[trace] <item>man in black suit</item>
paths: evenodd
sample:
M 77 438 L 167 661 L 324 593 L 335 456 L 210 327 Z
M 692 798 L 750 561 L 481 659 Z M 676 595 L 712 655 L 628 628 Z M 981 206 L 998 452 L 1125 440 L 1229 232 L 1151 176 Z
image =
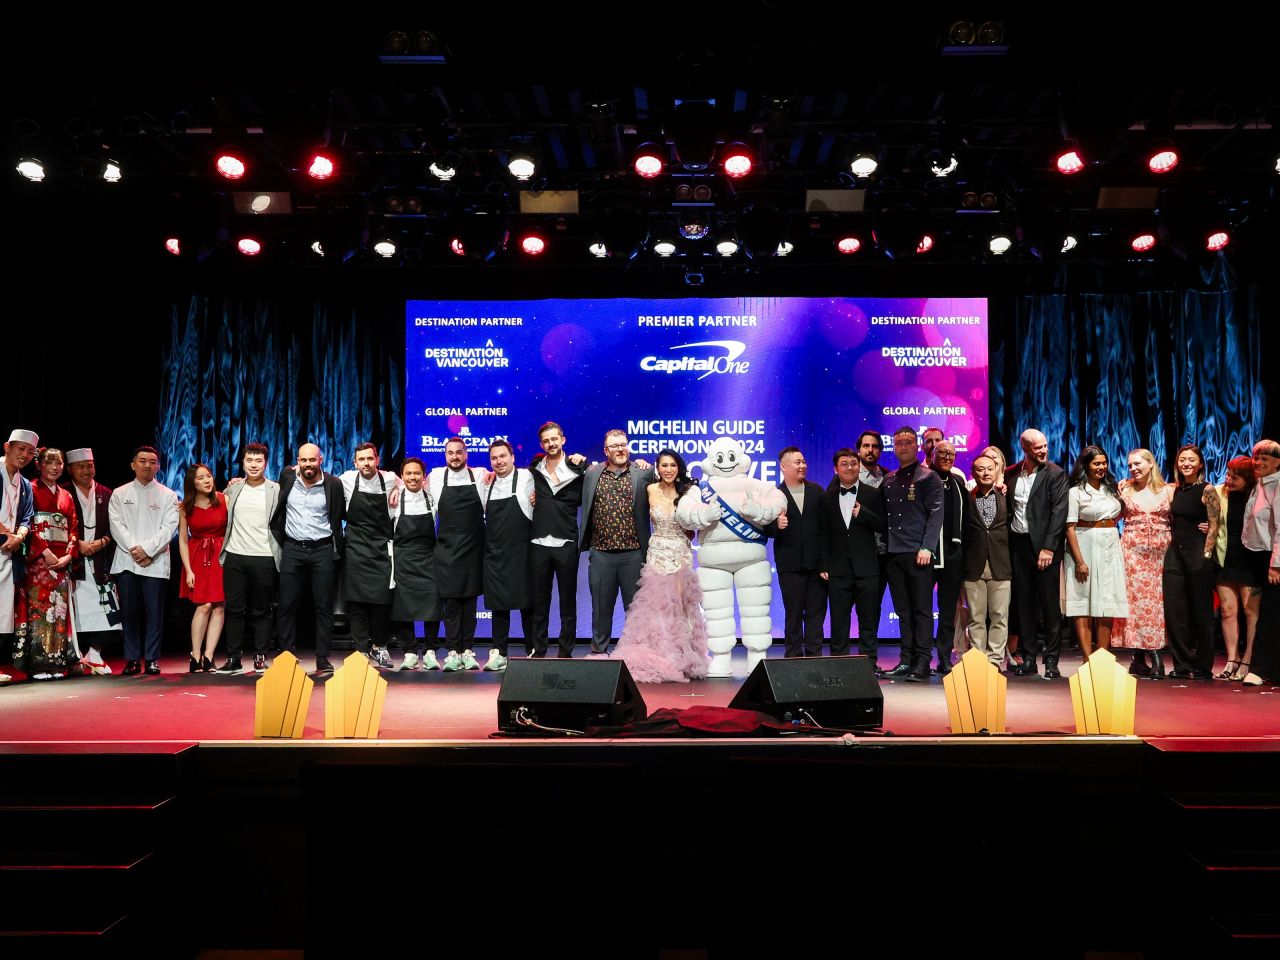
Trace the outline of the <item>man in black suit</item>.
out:
M 954 468 L 956 453 L 954 445 L 945 439 L 936 439 L 929 463 L 942 482 L 944 490 L 943 503 L 943 526 L 940 543 L 940 548 L 934 568 L 934 580 L 937 592 L 938 621 L 936 639 L 939 674 L 944 676 L 951 672 L 956 618 L 963 582 L 963 555 L 962 534 L 968 500 L 965 476 Z
M 1038 674 L 1037 657 L 1043 656 L 1046 680 L 1061 678 L 1058 666 L 1060 648 L 1060 571 L 1063 557 L 1065 524 L 1068 507 L 1068 484 L 1065 471 L 1048 460 L 1048 440 L 1039 430 L 1028 429 L 1020 437 L 1025 459 L 1005 470 L 1009 523 L 1009 541 L 1013 580 L 1013 631 L 1020 637 L 1024 661 L 1014 672 L 1020 676 Z
M 877 663 L 879 625 L 881 605 L 880 566 L 876 534 L 887 534 L 886 512 L 883 494 L 879 488 L 861 480 L 859 459 L 853 450 L 844 447 L 833 456 L 836 478 L 823 495 L 823 521 L 824 533 L 822 577 L 827 581 L 831 610 L 831 651 L 834 656 L 848 653 L 852 610 L 857 609 L 859 653 L 870 658 L 877 676 L 883 674 Z
M 607 431 L 604 441 L 605 460 L 590 467 L 584 475 L 582 493 L 582 523 L 580 551 L 590 551 L 588 578 L 592 601 L 592 654 L 608 653 L 617 598 L 621 592 L 624 610 L 628 610 L 636 592 L 651 533 L 647 488 L 655 479 L 652 468 L 630 459 L 627 435 L 618 428 Z
M 328 658 L 333 626 L 334 589 L 342 556 L 345 497 L 343 485 L 339 478 L 323 473 L 323 455 L 316 444 L 306 443 L 299 448 L 296 467 L 286 467 L 280 477 L 279 500 L 271 520 L 271 532 L 281 546 L 279 593 L 278 632 L 282 650 L 295 652 L 297 615 L 304 583 L 310 579 L 314 602 L 316 642 L 316 673 L 331 672 L 333 668 Z
M 824 533 L 822 503 L 823 490 L 819 485 L 807 480 L 807 463 L 800 448 L 788 445 L 778 455 L 783 480 L 778 486 L 786 501 L 786 507 L 774 522 L 765 527 L 765 533 L 774 540 L 774 559 L 785 612 L 785 657 L 821 656 L 826 612 L 826 585 L 820 575 Z M 832 653 L 836 652 L 833 636 Z
M 529 559 L 533 596 L 532 630 L 526 630 L 526 654 L 531 657 L 544 657 L 548 646 L 550 610 L 553 581 L 558 592 L 559 608 L 559 657 L 570 658 L 576 641 L 579 544 L 578 511 L 582 501 L 582 478 L 585 471 L 585 458 L 578 454 L 565 456 L 563 430 L 558 423 L 548 421 L 538 429 L 539 441 L 543 451 L 529 464 L 535 490 Z

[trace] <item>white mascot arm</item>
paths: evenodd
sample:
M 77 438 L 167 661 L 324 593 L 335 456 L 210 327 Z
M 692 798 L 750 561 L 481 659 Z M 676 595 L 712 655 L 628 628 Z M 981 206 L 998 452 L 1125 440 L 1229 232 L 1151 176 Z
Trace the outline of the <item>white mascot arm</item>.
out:
M 759 526 L 769 525 L 785 510 L 786 501 L 781 491 L 773 485 L 766 482 L 762 482 L 747 489 L 744 501 L 739 511 L 744 518 Z
M 695 485 L 688 490 L 678 503 L 676 510 L 676 520 L 684 528 L 690 530 L 703 530 L 718 520 L 720 516 L 720 507 L 718 498 L 714 498 L 709 505 L 702 501 L 699 488 Z

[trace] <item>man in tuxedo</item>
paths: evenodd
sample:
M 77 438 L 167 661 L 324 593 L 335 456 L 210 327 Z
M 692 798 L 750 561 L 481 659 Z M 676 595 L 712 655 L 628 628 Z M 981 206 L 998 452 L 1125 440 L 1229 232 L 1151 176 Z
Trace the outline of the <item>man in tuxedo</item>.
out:
M 887 534 L 885 501 L 881 489 L 861 479 L 859 459 L 853 450 L 844 447 L 833 456 L 836 477 L 823 496 L 822 508 L 824 533 L 822 577 L 827 582 L 831 611 L 831 651 L 834 656 L 848 653 L 852 610 L 857 609 L 859 652 L 870 659 L 877 676 L 883 674 L 877 663 L 879 622 L 881 606 L 880 565 L 876 534 Z
M 1005 471 L 1009 523 L 1009 542 L 1013 580 L 1013 631 L 1019 635 L 1024 661 L 1014 671 L 1019 677 L 1037 674 L 1037 657 L 1043 656 L 1046 680 L 1062 677 L 1058 667 L 1060 648 L 1060 574 L 1064 545 L 1064 534 L 1068 505 L 1068 484 L 1065 472 L 1048 459 L 1048 440 L 1039 430 L 1028 429 L 1019 437 L 1025 458 Z
M 655 480 L 652 468 L 630 459 L 627 435 L 618 428 L 607 431 L 604 441 L 605 460 L 588 468 L 583 479 L 580 551 L 590 550 L 588 578 L 592 601 L 592 654 L 606 654 L 610 642 L 617 597 L 621 593 L 624 609 L 628 610 L 636 592 L 650 537 L 650 525 L 647 486 Z
M 765 533 L 774 540 L 774 559 L 785 612 L 785 657 L 821 656 L 826 612 L 827 588 L 820 571 L 825 531 L 822 506 L 823 489 L 819 485 L 807 480 L 807 463 L 800 447 L 788 446 L 779 453 L 778 458 L 783 479 L 778 486 L 786 501 L 785 509 L 773 522 L 765 527 Z M 833 635 L 832 652 L 836 654 L 836 643 Z
M 296 467 L 286 467 L 280 476 L 278 499 L 271 521 L 271 531 L 281 549 L 279 588 L 278 631 L 281 649 L 296 653 L 296 621 L 304 584 L 309 580 L 312 588 L 315 617 L 316 649 L 316 674 L 332 672 L 333 668 L 328 658 L 333 627 L 334 590 L 343 550 L 343 522 L 345 515 L 345 492 L 340 478 L 323 473 L 323 455 L 316 444 L 306 443 L 299 448 Z

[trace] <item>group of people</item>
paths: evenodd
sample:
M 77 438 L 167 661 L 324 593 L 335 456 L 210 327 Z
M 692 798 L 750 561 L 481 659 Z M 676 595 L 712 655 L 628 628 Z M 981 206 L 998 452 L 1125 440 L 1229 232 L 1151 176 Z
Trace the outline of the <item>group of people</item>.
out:
M 34 680 L 111 671 L 100 651 L 112 635 L 124 634 L 124 674 L 158 673 L 170 541 L 177 536 L 182 568 L 180 590 L 193 604 L 189 671 L 244 672 L 244 634 L 253 632 L 253 670 L 266 670 L 273 606 L 280 649 L 295 651 L 299 608 L 309 587 L 314 609 L 317 674 L 329 673 L 335 605 L 345 609 L 356 646 L 381 668 L 392 668 L 388 641 L 398 636 L 405 651 L 400 670 L 479 670 L 474 639 L 480 595 L 493 618 L 486 670 L 506 668 L 513 611 L 519 611 L 528 657 L 549 654 L 552 595 L 558 596 L 558 656 L 571 657 L 577 633 L 577 579 L 581 554 L 588 554 L 592 655 L 622 658 L 638 682 L 681 681 L 707 676 L 707 627 L 683 497 L 699 495 L 679 454 L 665 449 L 653 465 L 631 458 L 625 432 L 609 430 L 600 462 L 567 451 L 562 427 L 549 421 L 537 431 L 542 452 L 522 468 L 506 439 L 488 446 L 488 468 L 472 468 L 465 439 L 449 439 L 442 468 L 408 456 L 399 474 L 382 469 L 373 443 L 358 445 L 350 470 L 326 474 L 321 449 L 307 442 L 277 481 L 265 477 L 268 448 L 253 442 L 242 451 L 242 474 L 220 492 L 208 465 L 188 468 L 181 497 L 155 479 L 161 459 L 151 446 L 134 450 L 132 482 L 113 491 L 96 482 L 92 449 L 39 448 L 35 433 L 15 429 L 5 445 L 0 560 L 0 636 L 12 635 L 13 663 Z M 869 429 L 833 455 L 833 477 L 825 487 L 810 481 L 804 453 L 793 445 L 779 453 L 784 509 L 761 532 L 771 538 L 784 609 L 786 657 L 821 655 L 828 608 L 831 654 L 848 654 L 856 612 L 858 649 L 877 674 L 921 682 L 950 670 L 958 629 L 1000 669 L 1058 679 L 1061 617 L 1071 617 L 1083 652 L 1110 647 L 1132 649 L 1131 673 L 1162 676 L 1164 649 L 1172 653 L 1171 677 L 1213 678 L 1213 598 L 1217 591 L 1228 660 L 1218 677 L 1252 684 L 1280 678 L 1276 656 L 1280 546 L 1274 502 L 1280 475 L 1280 444 L 1261 440 L 1250 457 L 1232 459 L 1224 485 L 1209 485 L 1199 448 L 1185 445 L 1175 456 L 1176 481 L 1168 484 L 1146 449 L 1128 455 L 1128 477 L 1116 483 L 1105 452 L 1093 445 L 1081 452 L 1070 475 L 1049 460 L 1048 440 L 1035 429 L 1021 434 L 1022 460 L 1009 467 L 995 446 L 980 451 L 969 478 L 955 467 L 956 450 L 940 430 L 903 427 L 892 434 L 895 470 L 881 467 L 882 435 Z M 882 671 L 877 661 L 881 604 L 887 586 L 901 628 L 898 665 Z M 610 655 L 617 599 L 628 613 L 620 639 Z M 34 458 L 38 476 L 30 483 L 20 473 Z M 213 665 L 224 632 L 225 662 Z

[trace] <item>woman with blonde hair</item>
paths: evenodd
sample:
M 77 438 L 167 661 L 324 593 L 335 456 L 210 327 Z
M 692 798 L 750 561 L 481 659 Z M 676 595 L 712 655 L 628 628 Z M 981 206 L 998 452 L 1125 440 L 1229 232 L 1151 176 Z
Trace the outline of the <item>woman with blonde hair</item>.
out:
M 1129 613 L 1127 620 L 1115 622 L 1112 647 L 1134 650 L 1129 673 L 1142 678 L 1155 680 L 1164 676 L 1161 652 L 1167 645 L 1162 585 L 1164 562 L 1172 537 L 1171 508 L 1173 489 L 1163 478 L 1151 450 L 1139 448 L 1130 452 L 1127 459 L 1130 476 L 1119 485 L 1124 524 L 1121 538 Z

